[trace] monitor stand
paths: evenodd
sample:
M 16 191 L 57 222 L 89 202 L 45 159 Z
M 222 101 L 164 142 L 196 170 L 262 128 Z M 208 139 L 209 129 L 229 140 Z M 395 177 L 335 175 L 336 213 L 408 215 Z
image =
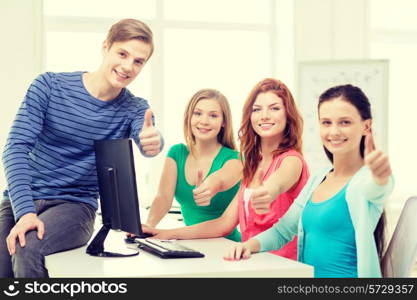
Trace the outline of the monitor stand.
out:
M 133 253 L 125 254 L 110 252 L 104 250 L 104 243 L 107 236 L 112 227 L 112 221 L 115 226 L 115 224 L 119 225 L 121 219 L 119 207 L 120 202 L 117 182 L 116 177 L 116 169 L 113 167 L 107 167 L 106 169 L 107 175 L 110 179 L 109 186 L 112 196 L 114 200 L 114 209 L 116 214 L 114 219 L 111 221 L 107 221 L 107 220 L 102 213 L 103 225 L 90 244 L 86 249 L 86 253 L 93 256 L 104 257 L 129 257 L 138 255 L 140 251 L 136 251 Z M 116 228 L 120 228 L 117 225 Z
M 109 226 L 103 225 L 90 244 L 87 248 L 86 253 L 93 256 L 104 257 L 128 257 L 135 256 L 139 254 L 139 250 L 133 253 L 127 254 L 116 253 L 112 252 L 104 251 L 104 242 L 111 228 Z

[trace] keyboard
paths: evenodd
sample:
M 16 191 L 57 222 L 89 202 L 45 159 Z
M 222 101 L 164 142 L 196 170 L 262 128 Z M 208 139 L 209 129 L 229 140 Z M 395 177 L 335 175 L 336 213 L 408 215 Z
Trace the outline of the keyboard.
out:
M 165 240 L 151 239 L 145 238 L 147 239 L 135 239 L 138 244 L 138 248 L 150 253 L 158 256 L 162 258 L 199 258 L 204 257 L 204 254 L 202 253 L 187 247 L 180 244 L 175 241 L 169 240 Z

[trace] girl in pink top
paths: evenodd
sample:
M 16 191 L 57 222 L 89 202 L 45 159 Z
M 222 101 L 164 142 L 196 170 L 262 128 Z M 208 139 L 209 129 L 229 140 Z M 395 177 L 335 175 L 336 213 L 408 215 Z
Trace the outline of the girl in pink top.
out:
M 303 120 L 298 111 L 291 93 L 284 83 L 274 79 L 265 79 L 257 84 L 252 90 L 244 106 L 240 134 L 241 154 L 244 159 L 243 179 L 237 197 L 240 228 L 242 235 L 242 241 L 246 241 L 253 236 L 269 228 L 284 215 L 307 181 L 309 174 L 307 166 L 301 154 L 302 142 L 302 132 Z M 297 243 L 295 239 L 278 251 L 274 251 L 275 254 L 297 260 Z M 269 209 L 263 208 L 265 203 L 269 203 Z
M 250 204 L 244 199 L 250 197 L 252 190 L 242 184 L 238 194 L 239 223 L 242 236 L 242 241 L 246 241 L 259 233 L 268 229 L 282 217 L 286 212 L 300 192 L 307 181 L 309 174 L 307 166 L 301 154 L 294 150 L 289 150 L 281 154 L 280 154 L 273 159 L 260 182 L 266 181 L 274 171 L 278 170 L 282 162 L 286 157 L 293 156 L 298 157 L 302 163 L 302 170 L 300 178 L 296 184 L 286 192 L 280 194 L 271 202 L 269 212 L 262 214 L 257 214 Z M 274 254 L 297 260 L 297 237 L 296 237 L 285 246 L 279 250 L 271 251 Z
M 220 218 L 185 227 L 165 230 L 143 227 L 145 232 L 153 234 L 155 238 L 164 239 L 186 239 L 219 237 L 228 235 L 239 223 L 243 241 L 271 227 L 288 209 L 306 182 L 309 175 L 307 166 L 301 154 L 303 120 L 297 109 L 290 91 L 281 81 L 269 78 L 263 80 L 255 85 L 244 104 L 242 121 L 239 133 L 241 157 L 243 161 L 243 177 L 240 189 Z M 282 249 L 273 253 L 290 258 L 297 259 L 295 239 Z

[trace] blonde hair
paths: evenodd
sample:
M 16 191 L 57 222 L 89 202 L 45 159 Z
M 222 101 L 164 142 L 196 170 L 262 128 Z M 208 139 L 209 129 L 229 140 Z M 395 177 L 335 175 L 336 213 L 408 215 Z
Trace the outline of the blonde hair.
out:
M 185 140 L 191 154 L 194 154 L 195 150 L 195 138 L 192 133 L 191 126 L 191 120 L 195 107 L 200 100 L 207 99 L 214 99 L 219 104 L 222 111 L 223 121 L 223 125 L 217 137 L 218 142 L 224 146 L 236 150 L 235 139 L 234 140 L 232 117 L 230 107 L 227 98 L 220 92 L 214 89 L 201 89 L 192 96 L 188 103 L 184 113 L 184 124 L 183 128 Z
M 145 43 L 150 45 L 151 49 L 148 59 L 150 58 L 152 54 L 154 49 L 153 38 L 153 34 L 150 28 L 146 24 L 141 21 L 134 19 L 123 19 L 112 25 L 107 35 L 106 42 L 109 49 L 115 42 L 126 41 L 130 40 L 135 39 L 142 41 Z

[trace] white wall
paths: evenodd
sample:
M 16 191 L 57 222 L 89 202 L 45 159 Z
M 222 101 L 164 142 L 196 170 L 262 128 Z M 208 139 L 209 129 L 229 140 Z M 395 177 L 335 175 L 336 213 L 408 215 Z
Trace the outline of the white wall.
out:
M 402 201 L 412 195 L 417 195 L 417 185 L 413 172 L 417 164 L 417 141 L 414 137 L 417 127 L 414 122 L 417 105 L 415 93 L 415 71 L 417 67 L 417 22 L 416 14 L 417 10 L 417 1 L 411 0 L 369 0 L 370 21 L 370 57 L 377 59 L 382 58 L 389 58 L 389 126 L 388 130 L 389 136 L 389 149 L 396 179 L 396 193 Z
M 42 45 L 43 41 L 42 18 L 42 0 L 0 0 L 0 34 L 2 41 L 2 45 L 0 49 L 1 66 L 0 77 L 2 97 L 1 96 L 0 123 L 0 148 L 2 152 L 12 122 L 27 88 L 36 75 L 40 73 L 42 69 Z M 1 191 L 5 186 L 2 163 L 0 162 L 1 171 L 0 182 Z
M 366 58 L 368 50 L 368 42 L 367 38 L 368 34 L 367 17 L 367 1 L 361 0 L 351 0 L 347 1 L 343 0 L 296 0 L 295 13 L 295 39 L 296 59 L 299 61 L 308 60 L 331 59 L 341 59 Z

